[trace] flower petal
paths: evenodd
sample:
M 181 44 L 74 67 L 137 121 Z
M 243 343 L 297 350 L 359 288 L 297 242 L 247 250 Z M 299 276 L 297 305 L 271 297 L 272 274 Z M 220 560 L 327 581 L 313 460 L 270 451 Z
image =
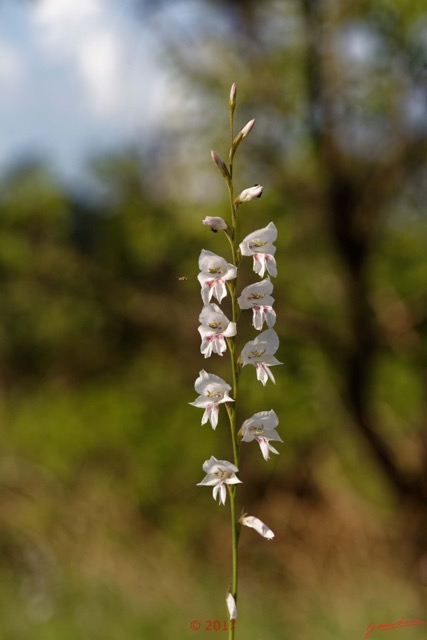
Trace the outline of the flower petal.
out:
M 267 462 L 270 458 L 269 454 L 270 450 L 271 452 L 279 455 L 279 453 L 275 448 L 271 446 L 269 442 L 269 438 L 265 437 L 257 437 L 256 440 L 258 441 L 263 457 Z
M 266 253 L 265 260 L 265 264 L 268 272 L 272 277 L 276 277 L 277 275 L 277 268 L 276 261 L 273 255 L 267 254 Z

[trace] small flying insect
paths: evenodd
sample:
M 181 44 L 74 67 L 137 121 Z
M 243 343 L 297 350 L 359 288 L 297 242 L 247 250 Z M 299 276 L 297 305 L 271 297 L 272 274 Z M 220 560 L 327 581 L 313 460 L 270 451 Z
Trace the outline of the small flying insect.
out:
M 186 281 L 188 280 L 187 276 L 186 276 L 182 275 L 184 276 L 179 276 L 178 279 L 180 281 Z

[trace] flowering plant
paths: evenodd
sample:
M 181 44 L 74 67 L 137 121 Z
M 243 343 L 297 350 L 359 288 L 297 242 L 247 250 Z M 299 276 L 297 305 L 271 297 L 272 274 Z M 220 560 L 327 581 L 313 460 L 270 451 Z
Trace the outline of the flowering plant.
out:
M 277 431 L 279 420 L 274 410 L 257 412 L 237 427 L 237 398 L 240 373 L 245 365 L 250 364 L 255 367 L 257 379 L 264 385 L 270 380 L 276 383 L 270 367 L 281 364 L 275 357 L 279 344 L 279 338 L 273 327 L 276 321 L 276 314 L 273 308 L 273 284 L 270 278 L 277 275 L 274 243 L 277 238 L 277 229 L 273 222 L 249 234 L 239 244 L 237 238 L 237 214 L 240 206 L 262 196 L 263 188 L 260 184 L 246 188 L 235 199 L 233 181 L 233 164 L 235 154 L 240 144 L 254 128 L 255 120 L 251 120 L 234 136 L 234 115 L 237 91 L 234 83 L 230 90 L 229 108 L 231 139 L 228 166 L 215 151 L 211 151 L 211 158 L 225 180 L 229 196 L 231 213 L 229 222 L 220 217 L 206 216 L 202 222 L 214 232 L 224 232 L 231 249 L 231 262 L 213 252 L 203 249 L 199 258 L 199 279 L 203 304 L 199 319 L 200 325 L 198 329 L 201 337 L 201 352 L 206 359 L 215 354 L 221 356 L 228 350 L 230 357 L 232 385 L 216 375 L 202 370 L 195 382 L 195 390 L 199 395 L 192 405 L 204 409 L 202 425 L 209 422 L 214 430 L 218 424 L 221 403 L 225 407 L 230 428 L 233 461 L 219 460 L 213 456 L 204 462 L 203 469 L 207 476 L 197 485 L 212 487 L 214 499 L 224 506 L 228 492 L 231 514 L 232 544 L 232 582 L 227 594 L 226 603 L 230 620 L 235 620 L 237 615 L 238 559 L 238 543 L 241 526 L 253 529 L 268 540 L 274 539 L 274 532 L 257 517 L 243 513 L 240 517 L 236 516 L 237 487 L 242 481 L 239 477 L 240 443 L 258 442 L 264 459 L 269 461 L 270 453 L 279 454 L 270 442 L 283 442 Z M 267 329 L 245 344 L 239 355 L 236 346 L 238 320 L 241 310 L 252 310 L 252 326 L 259 332 L 266 323 Z M 236 279 L 243 255 L 253 257 L 253 271 L 263 279 L 246 287 L 237 295 Z M 230 297 L 231 319 L 219 307 L 228 292 Z M 235 628 L 232 624 L 229 629 L 230 640 L 234 638 Z M 211 301 L 214 296 L 218 304 Z

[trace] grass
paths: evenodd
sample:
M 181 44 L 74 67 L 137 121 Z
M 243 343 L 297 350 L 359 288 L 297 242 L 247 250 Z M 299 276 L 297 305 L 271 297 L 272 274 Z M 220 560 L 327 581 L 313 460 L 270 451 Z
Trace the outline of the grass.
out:
M 225 596 L 230 577 L 228 513 L 213 503 L 210 493 L 194 487 L 201 477 L 201 462 L 213 451 L 219 454 L 221 433 L 201 427 L 194 409 L 185 404 L 195 395 L 170 371 L 169 394 L 159 393 L 162 369 L 152 369 L 149 379 L 133 375 L 77 389 L 52 384 L 4 398 L 0 410 L 3 432 L 3 451 L 0 462 L 0 639 L 11 640 L 112 640 L 224 638 Z M 344 638 L 362 638 L 369 623 L 393 622 L 403 617 L 423 620 L 422 585 L 407 576 L 398 541 L 402 523 L 391 504 L 381 510 L 356 493 L 355 469 L 347 479 L 340 467 L 323 458 L 314 477 L 320 488 L 320 501 L 297 497 L 291 492 L 271 486 L 261 502 L 250 503 L 277 534 L 274 543 L 263 540 L 249 529 L 241 538 L 241 574 L 236 638 L 240 640 L 340 640 Z M 424 628 L 412 627 L 389 632 L 402 640 L 422 639 Z M 221 630 L 207 630 L 209 620 L 221 622 Z M 200 620 L 201 630 L 191 630 L 191 621 Z M 248 453 L 248 464 L 259 451 Z M 380 635 L 379 629 L 370 635 L 373 640 Z

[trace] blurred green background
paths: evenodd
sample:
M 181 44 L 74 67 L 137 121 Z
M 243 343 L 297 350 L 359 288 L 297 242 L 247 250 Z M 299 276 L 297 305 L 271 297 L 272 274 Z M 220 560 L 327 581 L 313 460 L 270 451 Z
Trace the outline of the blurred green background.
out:
M 256 127 L 238 150 L 236 189 L 263 183 L 264 197 L 240 208 L 240 237 L 273 221 L 279 229 L 275 291 L 281 367 L 274 370 L 277 384 L 262 388 L 248 368 L 243 370 L 239 419 L 273 407 L 280 417 L 281 453 L 266 464 L 256 445 L 243 448 L 241 506 L 268 523 L 277 535 L 270 544 L 248 529 L 241 535 L 241 580 L 237 637 L 249 640 L 362 638 L 368 624 L 416 618 L 426 621 L 427 565 L 427 222 L 427 14 L 424 2 L 306 0 L 278 2 L 230 1 L 152 4 L 147 0 L 133 3 L 134 20 L 155 21 L 164 66 L 179 80 L 192 118 L 177 118 L 174 128 L 153 130 L 149 140 L 87 161 L 87 173 L 95 190 L 66 187 L 53 166 L 32 158 L 4 169 L 0 184 L 0 383 L 1 462 L 0 466 L 0 636 L 6 640 L 115 640 L 226 637 L 225 631 L 205 631 L 205 620 L 225 620 L 224 600 L 230 575 L 229 509 L 214 505 L 210 491 L 195 486 L 204 477 L 200 466 L 209 456 L 231 459 L 225 411 L 216 432 L 200 426 L 201 412 L 187 404 L 195 399 L 194 382 L 201 368 L 229 378 L 227 358 L 202 359 L 197 328 L 201 303 L 197 260 L 202 247 L 229 257 L 225 239 L 200 224 L 204 215 L 228 216 L 226 190 L 208 152 L 213 148 L 226 159 L 228 142 L 228 92 L 233 80 L 238 83 L 237 127 L 256 117 Z M 422 637 L 422 626 L 392 632 L 408 639 Z M 250 260 L 243 263 L 242 286 L 252 280 Z M 203 623 L 200 632 L 189 629 L 194 618 Z

